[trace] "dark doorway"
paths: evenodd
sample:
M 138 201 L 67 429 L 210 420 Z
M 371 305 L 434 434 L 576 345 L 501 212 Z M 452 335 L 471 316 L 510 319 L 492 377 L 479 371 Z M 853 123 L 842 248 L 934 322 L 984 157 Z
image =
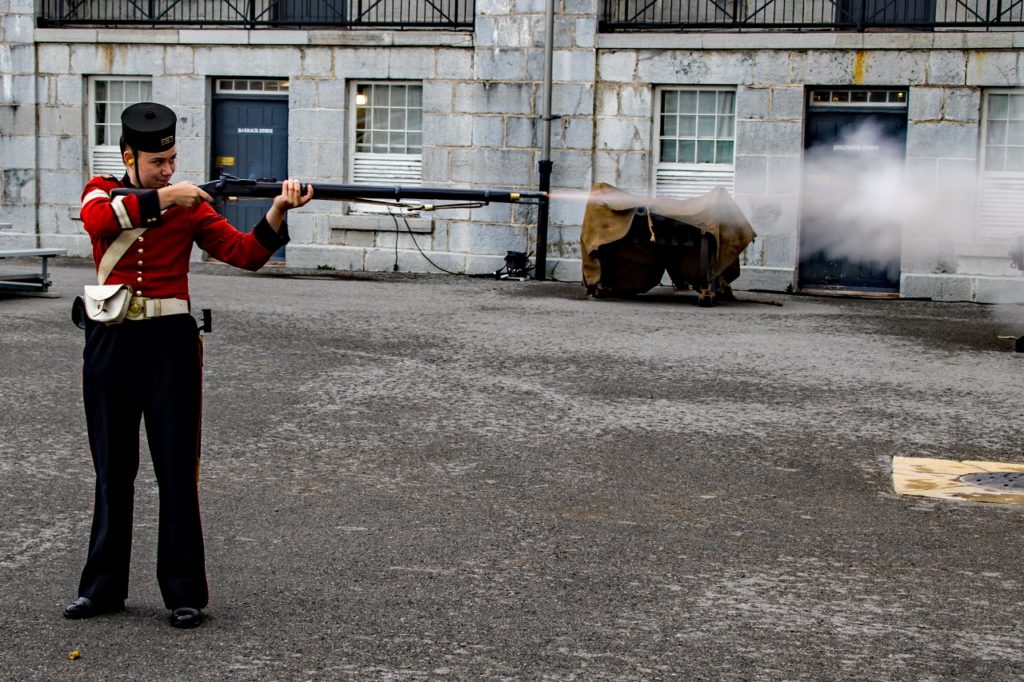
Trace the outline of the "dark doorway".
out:
M 280 87 L 281 81 L 245 81 L 224 79 L 219 81 L 213 104 L 212 179 L 223 173 L 246 179 L 287 179 L 288 131 L 288 109 L 287 90 L 283 94 L 252 92 L 257 88 Z M 272 200 L 249 200 L 222 204 L 217 208 L 238 230 L 251 231 L 270 207 Z M 285 259 L 285 246 L 272 256 L 276 261 Z
M 807 116 L 801 214 L 799 287 L 867 290 L 885 292 L 898 292 L 902 216 L 899 204 L 899 186 L 902 182 L 907 126 L 905 90 L 895 97 L 885 91 L 846 91 L 841 95 L 828 90 L 825 98 L 813 93 Z

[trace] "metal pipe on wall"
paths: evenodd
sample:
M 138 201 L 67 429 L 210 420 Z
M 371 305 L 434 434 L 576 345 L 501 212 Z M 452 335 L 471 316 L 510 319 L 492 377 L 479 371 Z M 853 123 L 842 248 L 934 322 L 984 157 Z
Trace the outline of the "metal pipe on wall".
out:
M 541 158 L 539 162 L 539 191 L 546 195 L 538 207 L 538 214 L 535 277 L 540 280 L 546 279 L 546 258 L 550 198 L 546 196 L 550 190 L 552 166 L 551 157 L 552 87 L 554 29 L 554 0 L 546 0 L 545 13 L 544 69 L 541 100 L 542 142 Z

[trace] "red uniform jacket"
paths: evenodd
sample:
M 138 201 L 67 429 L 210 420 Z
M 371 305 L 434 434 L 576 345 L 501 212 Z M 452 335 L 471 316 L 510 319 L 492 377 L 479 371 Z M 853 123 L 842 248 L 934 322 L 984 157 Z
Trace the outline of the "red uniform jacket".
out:
M 254 271 L 263 266 L 277 249 L 288 242 L 287 225 L 282 225 L 280 232 L 275 232 L 263 217 L 250 234 L 240 232 L 205 202 L 193 208 L 173 206 L 161 213 L 156 190 L 146 190 L 139 194 L 111 199 L 108 193 L 115 188 L 130 186 L 126 178 L 119 181 L 109 174 L 91 179 L 83 189 L 81 215 L 85 229 L 91 237 L 94 257 L 97 267 L 105 251 L 124 229 L 139 227 L 151 228 L 134 243 L 113 269 L 106 284 L 129 284 L 135 295 L 152 298 L 174 298 L 189 299 L 188 278 L 190 256 L 193 242 L 216 259 L 237 267 Z

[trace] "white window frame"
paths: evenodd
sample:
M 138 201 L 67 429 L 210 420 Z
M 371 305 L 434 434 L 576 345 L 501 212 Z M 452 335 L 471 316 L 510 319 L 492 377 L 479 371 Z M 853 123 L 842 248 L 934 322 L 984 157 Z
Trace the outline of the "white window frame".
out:
M 422 183 L 422 83 L 417 81 L 386 81 L 361 80 L 352 82 L 350 86 L 350 98 L 352 114 L 349 129 L 350 150 L 351 148 L 349 171 L 353 184 L 417 185 Z M 374 150 L 368 151 L 360 150 L 357 138 L 358 130 L 359 110 L 365 105 L 359 101 L 360 91 L 365 88 L 391 88 L 396 86 L 419 89 L 420 94 L 419 117 L 419 129 L 405 127 L 396 129 L 391 128 L 389 120 L 386 127 L 375 132 L 386 134 L 392 132 L 407 134 L 411 132 L 418 136 L 419 144 L 412 144 L 412 148 L 418 148 L 420 152 L 396 152 L 389 149 L 381 151 Z M 408 140 L 403 146 L 409 148 Z
M 124 174 L 124 166 L 119 144 L 120 132 L 120 114 L 129 105 L 152 99 L 152 79 L 148 77 L 132 76 L 91 76 L 87 81 L 88 117 L 89 172 L 93 176 L 109 173 L 118 177 Z M 112 105 L 108 112 L 113 120 L 105 122 L 98 121 L 97 112 L 100 103 L 97 99 L 97 87 L 100 82 L 109 84 L 115 82 L 140 84 L 138 99 L 130 99 L 125 96 L 118 100 L 104 100 L 105 104 Z M 110 132 L 110 138 L 100 145 L 97 140 L 97 128 L 101 125 L 107 126 Z
M 738 90 L 733 86 L 674 86 L 656 86 L 654 94 L 654 123 L 652 133 L 652 191 L 657 196 L 688 198 L 699 196 L 721 186 L 731 193 L 734 189 L 735 179 L 736 98 Z M 712 92 L 716 94 L 716 120 L 714 142 L 732 142 L 731 162 L 727 163 L 709 162 L 682 163 L 675 161 L 662 161 L 662 124 L 665 113 L 663 101 L 665 92 L 685 92 L 702 93 Z M 719 111 L 718 93 L 728 93 L 732 95 L 732 112 L 725 114 Z M 732 124 L 728 136 L 719 136 L 717 119 L 727 115 L 732 117 Z M 698 139 L 708 140 L 699 136 L 696 130 L 693 139 L 696 146 Z
M 1019 98 L 1024 105 L 1024 88 L 994 88 L 983 91 L 979 148 L 979 165 L 976 210 L 977 229 L 980 236 L 995 238 L 1014 237 L 1021 232 L 1021 216 L 1024 212 L 1024 171 L 987 171 L 988 159 L 988 148 L 990 100 L 991 95 L 1009 95 Z M 1002 146 L 1011 146 L 1004 142 Z

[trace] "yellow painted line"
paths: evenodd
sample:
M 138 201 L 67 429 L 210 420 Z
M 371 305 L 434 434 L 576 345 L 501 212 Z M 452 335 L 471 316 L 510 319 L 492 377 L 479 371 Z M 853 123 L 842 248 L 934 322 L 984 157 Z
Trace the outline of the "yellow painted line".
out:
M 894 489 L 896 494 L 1006 504 L 1024 504 L 1024 491 L 1009 490 L 1005 492 L 999 492 L 979 486 L 959 481 L 959 477 L 968 474 L 991 472 L 1024 472 L 1024 464 L 995 462 L 951 460 L 895 456 L 892 463 Z

